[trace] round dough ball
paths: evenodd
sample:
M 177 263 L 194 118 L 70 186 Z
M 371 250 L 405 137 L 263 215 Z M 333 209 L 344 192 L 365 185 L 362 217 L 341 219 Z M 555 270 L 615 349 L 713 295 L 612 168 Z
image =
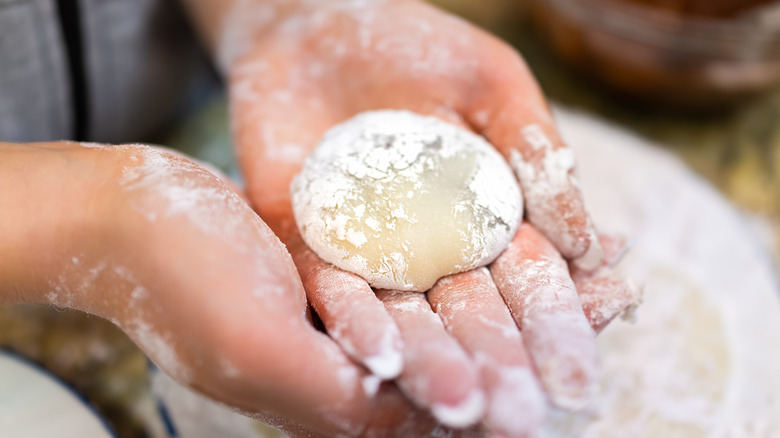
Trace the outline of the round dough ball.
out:
M 424 292 L 443 276 L 465 271 L 490 263 L 510 242 L 522 218 L 522 196 L 514 175 L 500 154 L 482 138 L 466 130 L 431 117 L 425 117 L 404 111 L 385 110 L 362 113 L 328 131 L 291 184 L 292 200 L 295 217 L 303 239 L 322 259 L 365 278 L 372 287 Z

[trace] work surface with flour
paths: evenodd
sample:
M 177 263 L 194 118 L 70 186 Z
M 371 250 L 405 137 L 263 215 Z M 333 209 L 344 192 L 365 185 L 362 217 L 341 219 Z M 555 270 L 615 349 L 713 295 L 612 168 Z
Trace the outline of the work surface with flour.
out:
M 592 411 L 575 415 L 556 413 L 548 424 L 543 437 L 771 437 L 780 429 L 780 372 L 780 287 L 769 252 L 751 232 L 747 218 L 734 209 L 718 193 L 671 156 L 643 140 L 586 116 L 565 111 L 556 111 L 564 137 L 575 149 L 585 197 L 598 228 L 631 236 L 635 245 L 619 268 L 622 274 L 644 284 L 644 304 L 638 309 L 636 325 L 618 321 L 606 329 L 598 338 L 603 371 L 599 396 Z

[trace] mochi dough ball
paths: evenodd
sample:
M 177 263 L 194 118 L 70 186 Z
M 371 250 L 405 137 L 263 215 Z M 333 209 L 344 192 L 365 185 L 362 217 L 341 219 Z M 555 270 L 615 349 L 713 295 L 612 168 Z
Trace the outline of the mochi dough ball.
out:
M 426 291 L 441 277 L 489 264 L 506 247 L 515 233 L 522 216 L 522 195 L 513 173 L 500 154 L 482 138 L 466 130 L 431 117 L 422 116 L 406 111 L 383 110 L 362 113 L 328 131 L 291 184 L 293 210 L 300 233 L 308 246 L 324 260 L 364 278 L 372 287 L 408 291 Z

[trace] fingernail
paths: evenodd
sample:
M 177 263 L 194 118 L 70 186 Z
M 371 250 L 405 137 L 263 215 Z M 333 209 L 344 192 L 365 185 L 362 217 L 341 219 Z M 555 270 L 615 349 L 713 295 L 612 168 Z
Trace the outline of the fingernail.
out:
M 594 270 L 600 266 L 602 262 L 603 254 L 602 248 L 598 238 L 594 231 L 591 231 L 589 237 L 590 242 L 588 248 L 584 254 L 573 260 L 573 264 L 580 269 L 586 271 L 590 271 Z
M 581 363 L 572 360 L 565 364 L 559 363 L 548 367 L 542 378 L 548 391 L 552 403 L 565 410 L 576 411 L 583 409 L 589 404 L 595 393 L 597 388 L 596 370 L 586 360 Z
M 597 388 L 599 375 L 598 355 L 595 342 L 595 333 L 583 314 L 554 313 L 546 315 L 537 315 L 528 325 L 526 343 L 530 343 L 530 347 L 538 375 L 551 402 L 555 405 L 567 410 L 579 410 L 588 405 Z M 557 339 L 551 343 L 549 333 L 556 333 Z
M 380 377 L 370 374 L 364 377 L 361 381 L 362 386 L 365 394 L 370 398 L 374 397 L 377 393 L 381 384 L 382 380 Z
M 621 315 L 621 319 L 632 323 L 636 322 L 636 309 L 642 304 L 643 298 L 644 288 L 643 286 L 639 286 L 631 280 L 627 280 L 627 286 L 631 302 L 625 309 Z
M 431 408 L 431 412 L 437 420 L 446 426 L 457 428 L 464 428 L 475 424 L 483 415 L 485 408 L 485 397 L 482 391 L 476 390 L 465 399 L 456 405 L 449 405 L 438 403 L 433 404 Z
M 498 380 L 495 388 L 490 395 L 489 407 L 486 418 L 486 422 L 495 436 L 517 437 L 522 436 L 532 436 L 539 428 L 543 422 L 545 411 L 545 401 L 540 387 L 529 368 L 523 367 L 507 367 L 497 371 Z

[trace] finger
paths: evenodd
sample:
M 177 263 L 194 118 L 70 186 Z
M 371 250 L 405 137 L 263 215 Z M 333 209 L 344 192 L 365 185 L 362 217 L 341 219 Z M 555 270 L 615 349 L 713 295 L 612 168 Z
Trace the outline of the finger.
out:
M 331 339 L 313 329 L 305 320 L 306 297 L 292 259 L 279 240 L 246 203 L 240 200 L 220 179 L 184 158 L 152 148 L 136 146 L 114 149 L 78 149 L 96 161 L 86 161 L 92 167 L 118 170 L 98 194 L 114 201 L 110 210 L 93 210 L 114 219 L 93 238 L 54 256 L 62 259 L 62 265 L 51 281 L 51 303 L 72 306 L 103 316 L 120 326 L 161 369 L 180 382 L 224 403 L 249 411 L 275 414 L 324 433 L 356 433 L 367 420 L 369 400 L 361 385 L 366 372 L 351 362 Z
M 519 55 L 506 44 L 485 44 L 482 61 L 483 92 L 475 99 L 468 111 L 467 117 L 477 131 L 483 134 L 507 158 L 517 175 L 523 191 L 528 220 L 550 240 L 565 258 L 572 259 L 583 269 L 595 269 L 601 262 L 601 251 L 592 222 L 585 209 L 581 192 L 574 174 L 575 161 L 573 152 L 561 139 L 542 93 Z
M 250 203 L 244 192 L 237 182 L 232 179 L 221 170 L 210 163 L 196 158 L 187 156 L 180 151 L 161 146 L 149 145 L 148 147 L 153 148 L 162 152 L 166 152 L 179 158 L 191 161 L 204 170 L 209 172 L 221 180 L 228 188 L 245 202 Z M 87 143 L 88 147 L 95 147 L 95 145 Z
M 476 361 L 486 388 L 487 396 L 487 409 L 485 423 L 496 436 L 521 437 L 533 435 L 541 425 L 544 416 L 545 402 L 540 388 L 535 378 L 517 326 L 493 282 L 487 269 L 482 268 L 440 279 L 428 293 L 428 298 L 434 310 L 440 317 L 449 333 L 453 335 Z
M 440 422 L 447 426 L 461 428 L 475 424 L 483 415 L 485 401 L 476 367 L 462 348 L 445 330 L 440 319 L 433 313 L 424 294 L 383 290 L 377 290 L 377 295 L 396 322 L 401 332 L 405 347 L 404 358 L 404 370 L 398 380 L 399 386 L 418 406 L 429 409 Z
M 625 255 L 629 250 L 632 245 L 624 236 L 620 236 L 601 233 L 598 237 L 603 251 L 603 260 L 602 267 L 610 267 L 616 265 Z
M 381 438 L 396 437 L 403 438 L 412 437 L 445 436 L 451 438 L 485 437 L 478 426 L 467 429 L 456 430 L 448 428 L 440 424 L 428 411 L 411 406 L 408 398 L 404 396 L 395 383 L 385 381 L 372 404 L 373 408 L 370 421 L 361 436 L 368 438 Z
M 509 246 L 491 267 L 491 275 L 520 328 L 526 345 L 545 388 L 556 405 L 576 410 L 586 404 L 595 388 L 597 377 L 597 358 L 594 332 L 584 314 L 565 262 L 547 239 L 527 223 L 523 223 Z
M 592 328 L 598 333 L 602 330 L 617 316 L 621 316 L 626 319 L 633 320 L 635 310 L 642 302 L 642 291 L 633 284 L 617 277 L 606 269 L 602 269 L 595 275 L 575 281 L 575 283 L 583 310 Z
M 269 418 L 278 417 L 290 419 L 295 424 L 325 433 L 326 435 L 343 434 L 356 435 L 364 426 L 369 416 L 370 398 L 362 386 L 367 373 L 352 362 L 330 338 L 314 330 L 303 318 L 279 313 L 260 322 L 256 317 L 250 331 L 244 323 L 219 329 L 219 339 L 208 344 L 220 345 L 219 355 L 213 359 L 215 363 L 205 367 L 212 370 L 205 378 L 217 380 L 207 388 L 198 388 L 213 398 L 226 402 L 246 412 L 254 412 Z M 238 318 L 249 317 L 238 312 L 234 309 L 232 316 Z
M 393 379 L 400 374 L 403 364 L 402 352 L 403 344 L 399 330 L 366 281 L 354 274 L 343 271 L 321 260 L 296 234 L 287 244 L 302 280 L 310 303 L 323 322 L 328 333 L 350 357 L 367 367 L 374 375 L 382 379 Z M 369 386 L 372 381 L 365 381 Z
M 595 271 L 584 271 L 570 263 L 569 268 L 577 290 L 584 312 L 592 327 L 597 333 L 604 329 L 615 317 L 620 316 L 629 320 L 633 320 L 635 311 L 642 301 L 642 290 L 631 282 L 621 279 L 612 271 L 612 267 L 617 264 L 628 251 L 628 241 L 624 238 L 600 233 L 599 237 L 604 253 L 602 265 Z
M 596 269 L 586 270 L 581 269 L 574 262 L 569 262 L 569 268 L 572 279 L 577 283 L 579 280 L 591 278 L 602 270 L 609 270 L 619 262 L 625 255 L 628 251 L 629 247 L 629 243 L 624 237 L 611 235 L 602 233 L 598 236 L 603 255 L 601 263 Z

